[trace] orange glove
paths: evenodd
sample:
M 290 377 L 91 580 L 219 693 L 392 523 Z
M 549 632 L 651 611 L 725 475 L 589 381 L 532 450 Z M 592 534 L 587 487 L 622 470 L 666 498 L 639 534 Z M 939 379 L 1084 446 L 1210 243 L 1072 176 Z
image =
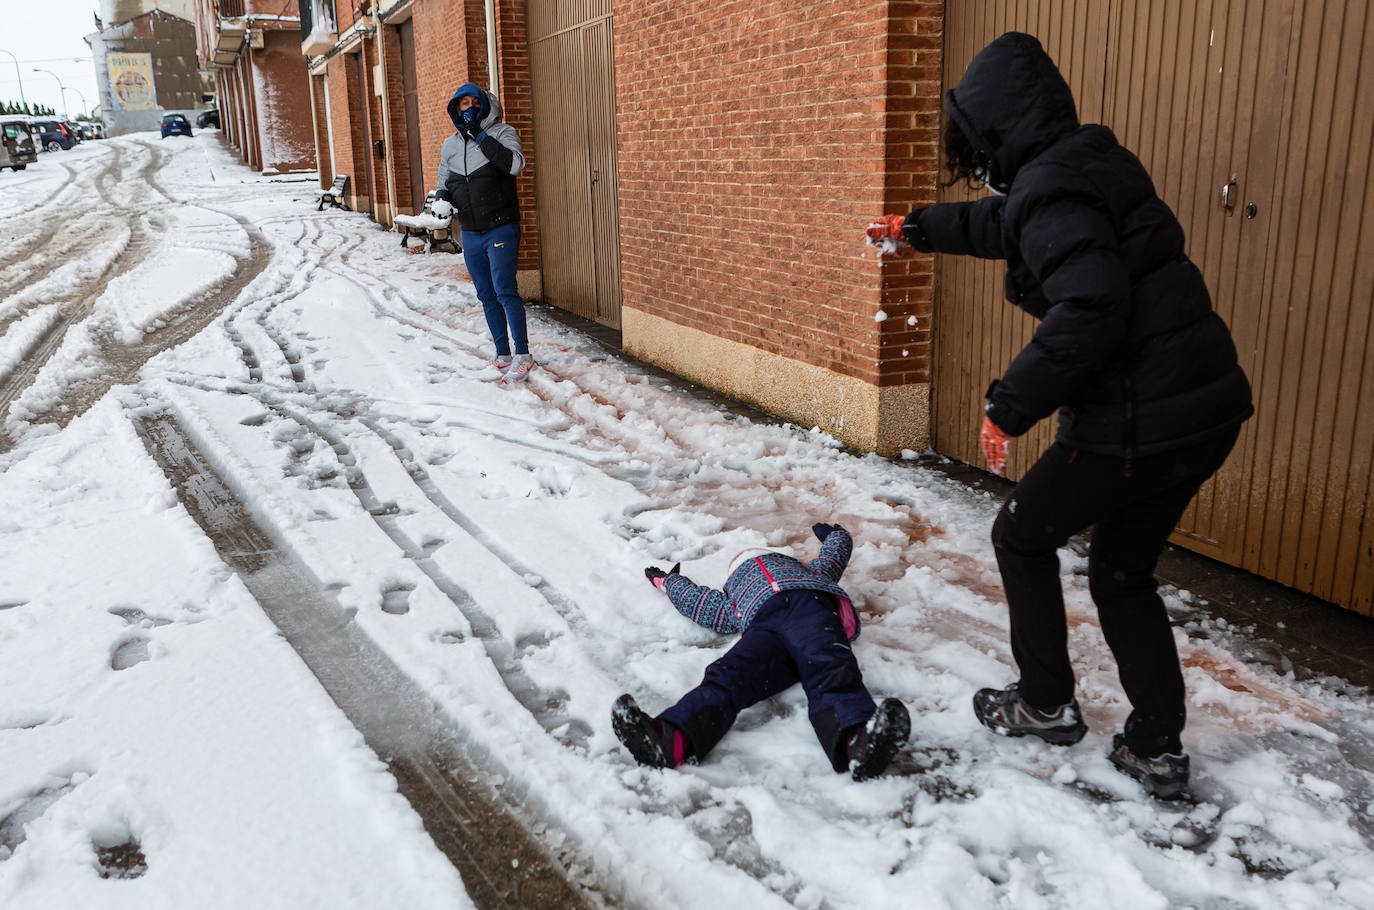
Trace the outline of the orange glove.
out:
M 986 415 L 980 435 L 980 444 L 986 461 L 990 469 L 998 475 L 1003 475 L 1006 467 L 1008 444 L 1012 437 L 996 426 Z
M 903 227 L 905 216 L 889 214 L 883 216 L 869 224 L 866 231 L 868 238 L 875 243 L 885 240 L 891 240 L 897 242 L 905 242 Z

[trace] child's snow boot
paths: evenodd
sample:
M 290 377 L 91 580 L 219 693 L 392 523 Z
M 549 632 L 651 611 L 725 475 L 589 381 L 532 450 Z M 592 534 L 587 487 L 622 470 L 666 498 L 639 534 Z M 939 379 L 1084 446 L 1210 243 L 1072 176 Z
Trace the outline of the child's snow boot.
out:
M 882 702 L 867 723 L 851 736 L 848 742 L 849 766 L 853 780 L 861 782 L 876 777 L 883 772 L 910 735 L 910 716 L 904 705 L 896 699 L 888 698 Z
M 1070 745 L 1082 739 L 1088 729 L 1075 699 L 1048 712 L 1033 707 L 1020 696 L 1018 683 L 1004 689 L 984 688 L 973 696 L 973 707 L 976 717 L 984 726 L 1002 735 L 1015 737 L 1033 735 L 1055 745 Z
M 650 717 L 641 710 L 631 695 L 625 694 L 617 699 L 612 708 L 612 725 L 614 733 L 639 764 L 655 768 L 674 768 L 688 760 L 690 750 L 687 740 L 682 732 L 658 719 Z
M 1118 770 L 1141 783 L 1149 793 L 1157 798 L 1167 800 L 1180 798 L 1186 795 L 1190 772 L 1190 759 L 1185 753 L 1164 753 L 1151 757 L 1140 757 L 1127 745 L 1124 734 L 1116 734 L 1113 740 L 1113 748 L 1108 756 L 1109 760 Z

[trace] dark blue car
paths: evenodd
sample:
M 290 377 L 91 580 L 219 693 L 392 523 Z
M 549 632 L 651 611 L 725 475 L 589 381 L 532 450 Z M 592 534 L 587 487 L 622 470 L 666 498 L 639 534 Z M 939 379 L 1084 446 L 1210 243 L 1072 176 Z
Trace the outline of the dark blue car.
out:
M 164 115 L 161 120 L 161 137 L 165 138 L 170 135 L 192 135 L 192 128 L 186 117 L 181 114 L 173 113 Z

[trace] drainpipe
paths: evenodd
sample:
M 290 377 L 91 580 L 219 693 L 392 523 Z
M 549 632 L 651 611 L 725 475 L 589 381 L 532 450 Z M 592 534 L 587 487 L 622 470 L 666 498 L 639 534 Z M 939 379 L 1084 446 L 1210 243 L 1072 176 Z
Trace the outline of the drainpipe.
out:
M 499 97 L 497 55 L 497 41 L 495 25 L 496 21 L 495 8 L 495 0 L 485 0 L 486 37 L 487 41 L 489 91 L 495 96 Z

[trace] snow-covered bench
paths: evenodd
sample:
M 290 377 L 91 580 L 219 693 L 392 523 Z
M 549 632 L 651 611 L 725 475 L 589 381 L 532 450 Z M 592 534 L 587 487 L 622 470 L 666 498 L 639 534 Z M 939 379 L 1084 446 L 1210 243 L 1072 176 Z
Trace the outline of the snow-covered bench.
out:
M 326 204 L 341 208 L 345 211 L 349 211 L 344 195 L 349 177 L 345 175 L 336 175 L 330 187 L 320 192 L 317 211 L 321 211 Z
M 458 253 L 462 251 L 452 230 L 451 218 L 440 218 L 432 213 L 432 208 L 436 195 L 436 191 L 430 191 L 427 195 L 422 211 L 416 215 L 399 214 L 392 219 L 403 231 L 401 246 L 408 249 L 408 240 L 413 237 L 421 237 L 428 245 L 428 251 L 433 252 L 436 248 L 447 246 L 451 252 Z

